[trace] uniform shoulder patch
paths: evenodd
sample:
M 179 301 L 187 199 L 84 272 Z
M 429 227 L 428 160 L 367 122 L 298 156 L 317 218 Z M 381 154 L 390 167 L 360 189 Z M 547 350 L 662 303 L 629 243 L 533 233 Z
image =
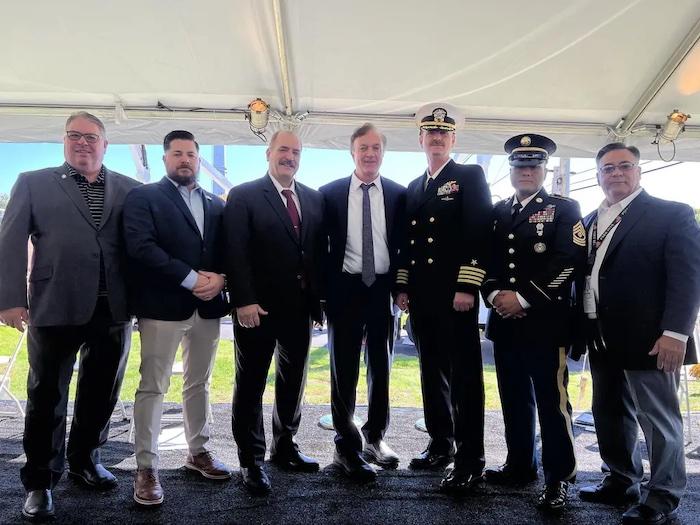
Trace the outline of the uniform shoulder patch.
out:
M 580 219 L 573 227 L 573 243 L 578 246 L 585 247 L 586 245 L 586 236 L 585 227 Z

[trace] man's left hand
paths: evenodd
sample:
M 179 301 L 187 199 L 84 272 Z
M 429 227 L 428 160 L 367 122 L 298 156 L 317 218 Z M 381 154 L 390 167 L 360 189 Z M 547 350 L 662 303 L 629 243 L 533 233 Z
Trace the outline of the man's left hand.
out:
M 653 348 L 649 353 L 650 356 L 657 355 L 657 369 L 668 373 L 678 371 L 683 364 L 686 350 L 686 343 L 672 337 L 662 335 L 656 342 Z
M 224 287 L 225 284 L 224 277 L 218 273 L 205 271 L 198 271 L 199 274 L 208 278 L 209 280 L 205 285 L 192 290 L 193 295 L 203 301 L 209 301 L 218 295 Z
M 473 294 L 462 292 L 456 292 L 454 298 L 453 303 L 453 307 L 455 311 L 462 312 L 466 312 L 470 310 L 474 307 L 475 302 L 475 298 Z

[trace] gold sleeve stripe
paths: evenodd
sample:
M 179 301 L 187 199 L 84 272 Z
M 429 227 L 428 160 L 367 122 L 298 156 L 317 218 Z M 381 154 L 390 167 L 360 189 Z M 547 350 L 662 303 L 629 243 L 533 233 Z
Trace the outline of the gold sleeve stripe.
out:
M 485 275 L 486 271 L 477 267 L 461 266 L 459 270 L 461 274 L 461 272 L 467 272 Z
M 486 273 L 472 270 L 460 270 L 458 275 L 471 275 L 478 276 L 482 277 L 486 275 Z
M 471 279 L 459 278 L 456 283 L 467 284 L 472 284 L 477 286 L 481 286 L 482 283 L 481 280 Z

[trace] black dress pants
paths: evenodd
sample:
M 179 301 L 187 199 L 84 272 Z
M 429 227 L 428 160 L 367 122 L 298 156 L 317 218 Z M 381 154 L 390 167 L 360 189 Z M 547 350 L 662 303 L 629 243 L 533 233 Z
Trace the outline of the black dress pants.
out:
M 477 320 L 478 303 L 469 312 L 456 312 L 452 308 L 438 307 L 431 303 L 412 301 L 411 306 L 411 323 L 419 357 L 425 421 L 430 438 L 428 451 L 438 454 L 451 454 L 455 446 L 455 467 L 480 475 L 485 464 L 484 451 L 484 393 L 482 360 Z
M 100 297 L 91 321 L 81 326 L 28 327 L 28 357 L 29 361 L 28 394 L 23 444 L 27 460 L 20 473 L 25 490 L 52 489 L 63 475 L 66 454 L 70 465 L 86 465 L 100 463 L 99 448 L 107 441 L 111 415 L 118 398 L 127 362 L 131 339 L 131 322 L 113 322 L 106 297 Z M 67 450 L 65 444 L 68 393 L 76 356 L 80 351 L 80 362 L 73 416 Z
M 293 438 L 298 429 L 301 416 L 301 406 L 306 378 L 308 353 L 311 335 L 311 320 L 308 308 L 300 306 L 280 313 L 270 311 L 268 315 L 262 316 L 260 326 L 253 328 L 243 328 L 235 320 L 234 329 L 236 367 L 232 414 L 232 432 L 238 448 L 238 455 L 241 467 L 263 464 L 266 448 L 262 409 L 262 400 L 273 354 L 276 358 L 275 401 L 273 411 L 273 441 L 271 453 L 284 453 L 290 447 L 296 447 Z
M 365 359 L 367 367 L 368 407 L 368 419 L 361 429 L 366 441 L 371 444 L 383 438 L 390 421 L 389 392 L 389 382 L 393 350 L 394 331 L 389 278 L 385 275 L 378 275 L 376 281 L 369 287 L 362 283 L 361 275 L 345 274 L 337 276 L 342 282 L 338 289 L 343 291 L 343 297 L 338 297 L 328 320 L 331 373 L 331 405 L 334 426 L 336 430 L 335 444 L 341 453 L 358 452 L 362 450 L 362 438 L 353 421 L 363 339 L 365 339 Z

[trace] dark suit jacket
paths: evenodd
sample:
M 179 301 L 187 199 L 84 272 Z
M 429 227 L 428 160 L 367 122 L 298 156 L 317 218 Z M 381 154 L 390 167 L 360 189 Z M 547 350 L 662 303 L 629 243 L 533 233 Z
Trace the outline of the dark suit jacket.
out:
M 550 350 L 553 346 L 567 346 L 572 342 L 573 334 L 572 283 L 582 270 L 585 262 L 585 232 L 581 220 L 580 208 L 576 201 L 559 196 L 549 195 L 543 188 L 513 220 L 512 213 L 512 198 L 501 201 L 494 206 L 493 253 L 482 291 L 485 300 L 494 290 L 511 290 L 520 293 L 531 306 L 527 309 L 525 317 L 518 319 L 504 319 L 491 309 L 487 326 L 487 337 L 491 340 L 524 345 L 530 348 L 536 345 Z
M 477 295 L 485 274 L 490 253 L 490 235 L 492 228 L 492 206 L 490 193 L 482 168 L 477 165 L 462 165 L 450 160 L 428 189 L 424 191 L 425 174 L 412 181 L 408 187 L 406 201 L 407 225 L 407 257 L 405 261 L 407 277 L 400 270 L 397 279 L 403 291 L 407 290 L 414 309 L 419 305 L 432 308 L 438 306 L 451 309 L 455 292 L 466 292 Z
M 0 230 L 0 310 L 15 307 L 28 307 L 30 311 L 30 323 L 35 326 L 83 325 L 90 320 L 96 305 L 100 273 L 100 252 L 104 265 L 109 305 L 114 321 L 128 321 L 126 289 L 124 275 L 124 247 L 121 229 L 122 204 L 127 193 L 140 182 L 107 169 L 105 177 L 105 198 L 101 224 L 98 228 L 75 181 L 68 173 L 68 164 L 60 166 L 21 174 L 13 188 Z M 27 241 L 30 236 L 34 249 L 33 265 L 27 288 Z
M 295 233 L 286 208 L 269 175 L 235 187 L 229 193 L 224 215 L 226 238 L 228 284 L 232 305 L 238 307 L 257 303 L 268 312 L 283 315 L 291 308 L 308 307 L 314 320 L 320 321 L 322 317 L 320 303 L 323 293 L 323 267 L 327 246 L 327 241 L 323 227 L 323 196 L 318 192 L 296 181 L 295 186 L 301 209 L 301 226 L 300 239 Z
M 351 177 L 347 177 L 330 183 L 320 188 L 325 200 L 325 228 L 329 238 L 329 252 L 327 268 L 327 305 L 331 317 L 336 305 L 343 302 L 346 297 L 342 284 L 346 282 L 338 278 L 342 272 L 347 239 L 348 217 L 348 202 Z M 396 280 L 396 272 L 399 266 L 401 253 L 405 235 L 405 209 L 406 189 L 393 181 L 382 177 L 381 181 L 384 200 L 388 248 L 390 258 L 389 283 L 394 284 Z
M 161 181 L 136 188 L 129 193 L 124 204 L 124 227 L 129 269 L 130 305 L 135 316 L 161 320 L 186 320 L 197 310 L 203 318 L 211 319 L 225 316 L 229 309 L 224 293 L 209 301 L 201 301 L 180 284 L 191 271 L 203 270 L 223 273 L 224 261 L 222 222 L 224 203 L 212 193 L 204 192 L 203 206 L 204 212 L 204 238 L 202 238 L 192 215 L 175 186 L 165 176 Z
M 612 237 L 599 272 L 599 294 L 598 315 L 609 356 L 628 369 L 656 369 L 656 357 L 647 355 L 664 330 L 668 330 L 689 335 L 685 364 L 697 362 L 692 335 L 700 301 L 700 231 L 691 208 L 684 204 L 658 199 L 642 191 L 632 202 Z M 584 223 L 588 229 L 598 213 L 594 212 L 585 218 Z

